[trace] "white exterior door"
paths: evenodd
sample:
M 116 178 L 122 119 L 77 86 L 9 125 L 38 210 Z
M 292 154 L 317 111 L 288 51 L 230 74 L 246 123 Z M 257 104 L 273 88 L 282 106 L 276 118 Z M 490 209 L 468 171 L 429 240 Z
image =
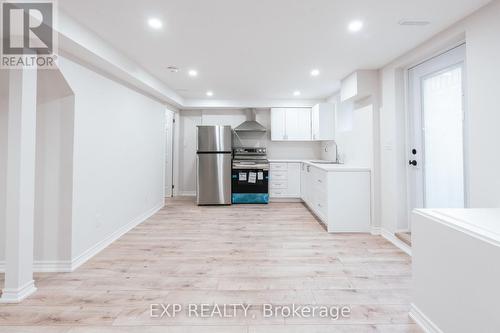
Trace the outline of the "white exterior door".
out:
M 465 44 L 430 60 L 409 70 L 409 126 L 408 169 L 410 209 L 417 208 L 462 208 L 466 206 L 466 189 L 464 156 L 465 116 Z

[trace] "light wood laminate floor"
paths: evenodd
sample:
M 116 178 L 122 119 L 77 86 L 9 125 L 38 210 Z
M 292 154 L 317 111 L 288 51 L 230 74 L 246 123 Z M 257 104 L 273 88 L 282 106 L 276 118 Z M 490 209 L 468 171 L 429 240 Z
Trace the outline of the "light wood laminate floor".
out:
M 275 203 L 268 205 L 243 205 L 223 207 L 198 207 L 190 200 L 170 200 L 160 212 L 125 235 L 74 272 L 35 274 L 38 292 L 19 305 L 0 304 L 0 332 L 67 333 L 86 332 L 230 332 L 241 333 L 281 332 L 306 333 L 347 332 L 421 332 L 408 316 L 410 298 L 411 258 L 381 237 L 364 234 L 327 234 L 305 206 L 299 203 Z M 154 319 L 149 316 L 151 303 L 175 304 L 206 303 L 220 304 L 239 303 L 251 304 L 251 316 L 240 315 L 235 318 L 192 318 L 182 313 L 173 318 Z M 326 318 L 262 318 L 260 306 L 268 303 L 278 305 L 349 305 L 352 310 L 351 316 L 337 321 Z

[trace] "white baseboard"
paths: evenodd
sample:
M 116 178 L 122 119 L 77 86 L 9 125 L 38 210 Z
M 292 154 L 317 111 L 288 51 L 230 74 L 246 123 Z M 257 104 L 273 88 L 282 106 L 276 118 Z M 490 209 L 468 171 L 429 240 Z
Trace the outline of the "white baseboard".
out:
M 37 288 L 36 288 L 33 280 L 30 281 L 20 288 L 16 290 L 8 289 L 3 289 L 2 294 L 0 298 L 0 303 L 18 303 L 20 302 L 29 296 L 36 292 Z
M 403 251 L 410 256 L 412 255 L 411 252 L 411 248 L 405 243 L 398 238 L 392 233 L 389 231 L 385 229 L 381 229 L 381 235 L 387 240 Z
M 124 226 L 114 232 L 101 241 L 85 251 L 77 257 L 70 261 L 34 261 L 33 266 L 33 272 L 71 272 L 75 270 L 87 261 L 111 244 L 132 229 L 149 218 L 165 206 L 163 200 L 148 211 L 134 219 Z M 5 272 L 5 263 L 3 260 L 0 264 L 0 272 Z
M 69 261 L 34 261 L 33 267 L 33 271 L 36 272 L 71 272 L 72 270 L 72 266 L 71 261 L 67 260 Z
M 85 251 L 71 261 L 71 271 L 75 270 L 115 241 L 135 227 L 143 222 L 156 213 L 165 206 L 163 200 L 151 209 L 145 213 L 134 219 L 130 222 L 114 232 L 101 241 Z
M 426 316 L 415 304 L 411 303 L 409 315 L 424 332 L 429 333 L 443 333 L 443 331 L 439 329 L 439 327 Z
M 283 198 L 271 197 L 270 200 L 270 202 L 277 203 L 299 203 L 303 202 L 302 199 L 298 198 Z
M 62 261 L 34 261 L 33 266 L 33 271 L 39 273 L 65 272 L 72 272 L 71 266 L 72 267 L 71 261 L 66 261 L 60 260 Z M 5 263 L 3 260 L 0 264 L 0 273 L 5 273 Z
M 371 229 L 371 234 L 374 235 L 381 235 L 382 231 L 381 232 L 381 227 L 379 226 L 372 226 Z

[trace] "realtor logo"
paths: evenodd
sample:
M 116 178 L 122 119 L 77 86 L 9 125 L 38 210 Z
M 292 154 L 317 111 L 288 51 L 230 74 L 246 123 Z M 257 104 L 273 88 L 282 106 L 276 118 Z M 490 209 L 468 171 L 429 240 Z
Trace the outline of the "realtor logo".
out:
M 55 17 L 55 5 L 54 1 L 27 1 L 5 0 L 1 2 L 1 16 L 2 20 L 1 29 L 1 68 L 20 68 L 27 67 L 50 68 L 55 68 L 55 62 L 56 58 L 55 54 L 56 38 L 54 29 Z

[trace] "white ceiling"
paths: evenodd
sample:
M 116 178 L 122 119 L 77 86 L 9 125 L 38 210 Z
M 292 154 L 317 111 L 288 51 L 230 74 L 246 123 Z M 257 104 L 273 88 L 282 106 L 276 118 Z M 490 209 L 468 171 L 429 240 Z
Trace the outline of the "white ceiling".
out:
M 58 4 L 65 12 L 100 36 L 187 99 L 206 99 L 205 92 L 212 89 L 216 100 L 294 100 L 293 91 L 298 90 L 302 92 L 300 99 L 319 99 L 327 97 L 339 89 L 339 80 L 356 69 L 377 69 L 489 2 L 489 0 L 245 0 L 85 0 L 62 0 Z M 352 19 L 364 20 L 365 28 L 357 34 L 349 33 L 346 27 Z M 400 19 L 429 20 L 431 24 L 424 27 L 399 26 Z M 146 24 L 149 17 L 159 17 L 165 25 L 161 31 L 154 31 Z M 198 78 L 190 78 L 187 74 L 188 69 L 197 69 L 199 74 Z M 313 78 L 308 74 L 314 67 L 322 71 L 319 77 Z M 170 64 L 181 68 L 180 73 L 171 73 L 166 69 Z

